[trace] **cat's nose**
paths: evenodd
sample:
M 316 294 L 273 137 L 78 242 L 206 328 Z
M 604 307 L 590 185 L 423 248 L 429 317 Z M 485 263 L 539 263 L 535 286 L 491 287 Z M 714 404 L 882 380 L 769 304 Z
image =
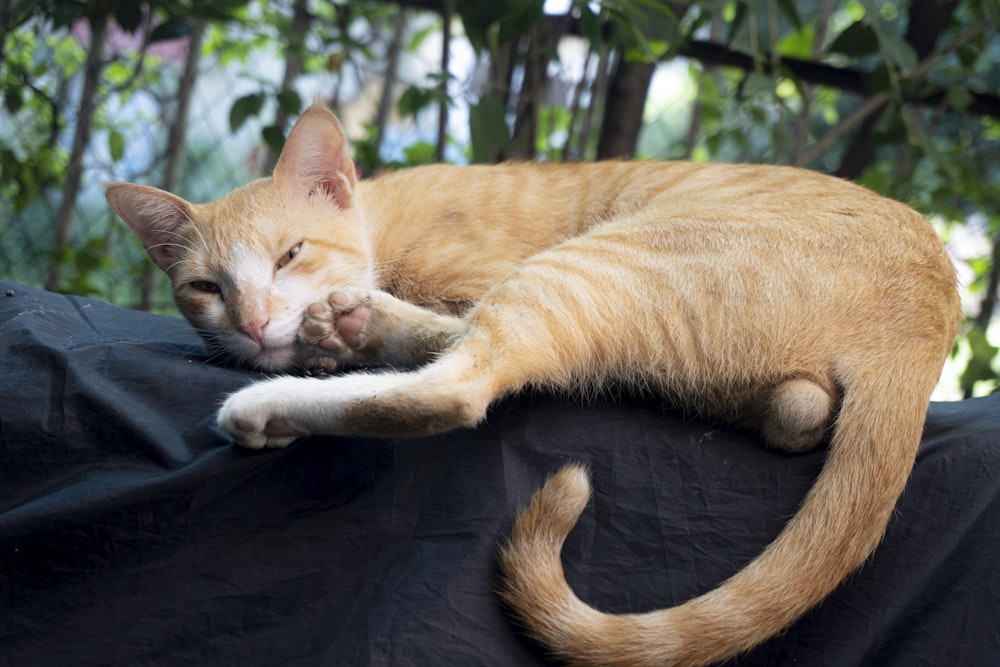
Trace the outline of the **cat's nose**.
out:
M 261 318 L 250 321 L 242 322 L 238 328 L 259 345 L 263 347 L 264 341 L 264 330 L 270 320 Z

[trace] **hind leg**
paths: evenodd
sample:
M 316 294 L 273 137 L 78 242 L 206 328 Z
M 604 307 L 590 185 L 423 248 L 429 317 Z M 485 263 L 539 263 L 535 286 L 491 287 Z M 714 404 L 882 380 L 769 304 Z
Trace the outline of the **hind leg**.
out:
M 761 412 L 760 429 L 768 445 L 788 452 L 797 453 L 811 449 L 823 441 L 831 425 L 835 408 L 835 400 L 833 394 L 816 382 L 801 377 L 783 382 L 771 391 Z

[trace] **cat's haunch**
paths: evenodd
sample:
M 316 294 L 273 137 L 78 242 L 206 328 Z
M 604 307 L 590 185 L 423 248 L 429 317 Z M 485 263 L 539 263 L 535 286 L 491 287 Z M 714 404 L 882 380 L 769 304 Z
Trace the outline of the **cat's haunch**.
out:
M 384 366 L 392 369 L 319 378 L 288 375 L 257 383 L 225 399 L 218 423 L 246 447 L 278 447 L 306 434 L 422 435 L 477 424 L 494 400 L 528 386 L 587 391 L 610 383 L 658 391 L 671 402 L 757 432 L 769 445 L 796 452 L 829 441 L 827 462 L 799 511 L 765 552 L 717 588 L 676 607 L 630 616 L 602 614 L 577 598 L 563 576 L 558 550 L 589 497 L 589 483 L 579 467 L 557 472 L 519 517 L 501 556 L 507 600 L 536 639 L 572 665 L 701 665 L 730 658 L 777 634 L 829 594 L 875 550 L 913 465 L 930 396 L 961 320 L 954 270 L 931 226 L 909 207 L 838 179 L 789 167 L 661 162 L 420 167 L 358 181 L 342 129 L 330 110 L 314 105 L 297 120 L 273 174 L 204 205 L 153 188 L 121 183 L 108 185 L 107 200 L 142 240 L 151 258 L 169 276 L 178 306 L 211 348 L 267 371 L 293 372 L 306 367 Z

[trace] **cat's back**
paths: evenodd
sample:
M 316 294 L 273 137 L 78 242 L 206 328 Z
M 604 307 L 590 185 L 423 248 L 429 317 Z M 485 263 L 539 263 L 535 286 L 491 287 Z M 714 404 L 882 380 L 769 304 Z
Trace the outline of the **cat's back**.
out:
M 536 219 L 561 216 L 606 218 L 655 204 L 661 210 L 681 211 L 687 208 L 722 207 L 733 204 L 771 207 L 798 204 L 804 196 L 829 207 L 833 198 L 845 202 L 884 202 L 889 206 L 897 205 L 856 184 L 809 170 L 784 166 L 680 161 L 612 160 L 608 161 L 569 163 L 510 162 L 493 165 L 427 165 L 384 173 L 363 183 L 367 201 L 374 199 L 378 207 L 406 207 L 410 213 L 426 211 L 475 209 L 480 216 L 514 216 L 525 212 Z
M 929 223 L 913 209 L 850 182 L 799 168 L 745 164 L 639 161 L 608 161 L 588 163 L 553 163 L 519 162 L 488 166 L 429 165 L 389 173 L 365 183 L 364 201 L 381 225 L 375 242 L 383 259 L 408 258 L 401 271 L 440 275 L 482 275 L 483 284 L 494 282 L 534 254 L 572 238 L 606 231 L 610 235 L 668 255 L 697 257 L 710 255 L 715 266 L 772 263 L 786 272 L 797 266 L 820 272 L 866 273 L 884 277 L 889 270 L 897 277 L 928 266 L 936 276 L 951 274 L 948 258 Z M 620 229 L 634 229 L 636 234 L 618 236 Z

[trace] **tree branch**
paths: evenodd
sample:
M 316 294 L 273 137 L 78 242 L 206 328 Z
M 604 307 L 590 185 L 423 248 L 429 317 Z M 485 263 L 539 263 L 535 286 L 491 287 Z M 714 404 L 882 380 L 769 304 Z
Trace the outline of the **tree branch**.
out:
M 442 16 L 441 78 L 440 84 L 441 96 L 439 102 L 438 124 L 437 128 L 438 132 L 437 141 L 435 149 L 435 161 L 444 162 L 445 152 L 447 141 L 447 131 L 449 106 L 448 87 L 450 72 L 450 57 L 452 30 L 453 9 L 451 3 L 446 3 Z
M 86 62 L 70 158 L 62 191 L 62 197 L 54 225 L 52 247 L 59 253 L 69 244 L 71 236 L 71 226 L 83 175 L 83 156 L 90 142 L 96 108 L 100 76 L 104 66 L 103 58 L 105 38 L 107 30 L 107 15 L 101 12 L 89 17 L 90 43 Z M 61 257 L 57 254 L 50 260 L 44 288 L 51 291 L 58 290 L 62 279 Z
M 858 109 L 827 133 L 796 161 L 797 166 L 804 166 L 816 159 L 833 143 L 856 124 L 867 123 L 870 129 L 878 114 L 888 105 L 892 98 L 892 91 L 882 91 L 872 96 Z M 978 36 L 984 28 L 983 23 L 971 27 L 959 35 L 949 44 L 926 55 L 910 74 L 911 79 L 918 81 L 925 77 L 933 65 L 944 55 L 956 49 L 963 44 Z M 843 164 L 837 171 L 838 176 L 854 179 L 867 159 L 853 159 L 851 152 L 857 142 L 853 142 L 848 149 L 848 156 L 845 161 L 849 160 L 854 164 L 848 169 Z M 867 144 L 870 153 L 871 149 Z
M 793 58 L 781 58 L 778 66 L 804 82 L 837 88 L 844 91 L 867 95 L 880 92 L 873 90 L 873 78 L 872 73 L 857 69 L 837 67 L 823 63 Z M 704 41 L 694 40 L 679 49 L 680 55 L 697 60 L 705 65 L 734 67 L 752 72 L 757 66 L 762 66 L 767 74 L 774 73 L 774 65 L 767 59 L 756 61 L 749 55 L 734 51 L 720 44 Z M 970 114 L 1000 118 L 1000 96 L 969 91 L 972 102 L 962 111 Z M 941 86 L 929 85 L 918 91 L 903 95 L 903 102 L 936 108 L 946 101 L 947 92 Z M 979 24 L 969 30 L 981 31 L 985 26 Z

